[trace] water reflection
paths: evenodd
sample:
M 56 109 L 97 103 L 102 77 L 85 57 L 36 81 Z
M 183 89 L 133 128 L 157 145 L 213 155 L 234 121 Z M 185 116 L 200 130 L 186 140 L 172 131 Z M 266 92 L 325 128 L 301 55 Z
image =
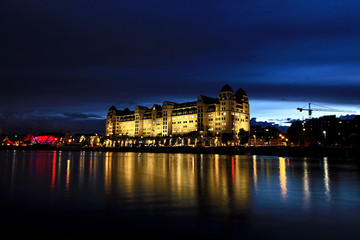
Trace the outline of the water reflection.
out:
M 107 209 L 111 212 L 134 211 L 138 214 L 173 216 L 188 216 L 200 219 L 210 216 L 220 216 L 228 221 L 242 217 L 250 221 L 251 217 L 264 211 L 272 215 L 288 209 L 299 211 L 308 210 L 318 211 L 324 207 L 323 201 L 328 201 L 327 207 L 342 206 L 359 209 L 359 203 L 360 193 L 359 180 L 357 167 L 351 166 L 353 171 L 338 170 L 336 178 L 332 178 L 331 170 L 334 166 L 327 158 L 319 159 L 292 159 L 280 157 L 250 156 L 239 156 L 151 153 L 81 152 L 9 152 L 0 152 L 0 193 L 10 201 L 14 199 L 28 203 L 41 201 L 42 206 L 75 206 L 79 208 L 90 207 L 96 209 Z M 333 201 L 332 197 L 351 199 L 346 201 Z M 349 177 L 339 177 L 347 174 L 353 174 Z
M 257 168 L 256 155 L 253 155 L 253 173 L 254 189 L 256 193 L 258 188 L 257 181 Z
M 306 158 L 303 163 L 304 174 L 303 179 L 303 184 L 304 202 L 304 206 L 306 209 L 309 208 L 310 200 L 310 192 L 309 179 L 308 168 L 308 164 L 306 160 Z
M 281 194 L 283 199 L 286 200 L 287 196 L 287 182 L 286 171 L 286 167 L 285 158 L 281 157 L 279 157 L 279 177 L 281 189 Z
M 289 180 L 294 185 L 297 175 L 302 178 L 303 206 L 306 208 L 310 207 L 311 199 L 311 176 L 309 166 L 309 162 L 305 159 L 301 162 L 290 163 L 289 159 L 252 156 L 195 155 L 191 154 L 165 154 L 145 153 L 81 152 L 77 153 L 65 152 L 15 152 L 7 152 L 8 157 L 1 160 L 1 173 L 3 182 L 8 180 L 13 190 L 19 187 L 24 188 L 21 184 L 28 186 L 29 190 L 35 187 L 29 183 L 35 183 L 49 188 L 59 196 L 67 196 L 84 192 L 92 194 L 102 192 L 105 199 L 113 200 L 119 198 L 140 202 L 152 202 L 163 198 L 164 202 L 175 199 L 171 204 L 182 204 L 186 205 L 200 203 L 204 206 L 216 206 L 214 210 L 225 209 L 230 206 L 239 209 L 247 209 L 251 201 L 251 193 L 266 192 L 276 192 L 276 175 L 274 160 L 278 159 L 278 174 L 277 178 L 281 199 L 286 201 L 289 196 Z M 328 159 L 324 157 L 322 161 L 323 181 L 326 200 L 331 202 L 331 191 Z M 288 167 L 292 168 L 290 176 L 288 171 Z M 296 171 L 292 170 L 296 166 Z M 39 189 L 35 191 L 44 191 Z
M 326 198 L 329 203 L 331 197 L 330 192 L 330 182 L 328 166 L 328 158 L 326 157 L 325 156 L 323 161 L 324 169 L 324 178 L 325 192 Z

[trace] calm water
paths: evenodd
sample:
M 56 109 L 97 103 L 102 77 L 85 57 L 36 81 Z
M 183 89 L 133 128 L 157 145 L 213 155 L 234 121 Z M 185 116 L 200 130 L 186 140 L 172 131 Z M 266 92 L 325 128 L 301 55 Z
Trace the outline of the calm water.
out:
M 360 232 L 360 165 L 356 161 L 321 158 L 302 159 L 260 156 L 234 156 L 212 155 L 145 153 L 14 151 L 0 151 L 0 202 L 1 216 L 0 237 L 29 237 L 86 239 L 90 236 L 101 238 L 139 237 L 187 238 L 265 239 L 358 239 Z

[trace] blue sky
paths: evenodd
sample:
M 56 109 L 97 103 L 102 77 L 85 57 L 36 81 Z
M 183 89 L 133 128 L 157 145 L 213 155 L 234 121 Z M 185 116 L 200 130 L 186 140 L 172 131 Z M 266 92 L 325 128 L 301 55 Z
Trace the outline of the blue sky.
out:
M 297 1 L 255 0 L 223 1 L 217 0 L 199 1 L 37 1 L 1 1 L 0 6 L 3 10 L 1 21 L 2 40 L 0 62 L 0 76 L 2 80 L 2 103 L 0 107 L 0 132 L 4 133 L 41 131 L 104 132 L 104 118 L 110 105 L 114 105 L 120 109 L 137 105 L 151 106 L 155 103 L 160 104 L 163 100 L 176 101 L 194 101 L 199 94 L 215 97 L 224 84 L 230 84 L 234 89 L 243 88 L 249 96 L 251 107 L 251 116 L 263 121 L 274 121 L 284 124 L 288 118 L 297 119 L 307 115 L 296 110 L 310 102 L 333 108 L 360 112 L 360 102 L 360 1 L 310 0 Z M 327 112 L 314 112 L 314 117 L 335 113 Z M 348 113 L 336 113 L 342 116 Z

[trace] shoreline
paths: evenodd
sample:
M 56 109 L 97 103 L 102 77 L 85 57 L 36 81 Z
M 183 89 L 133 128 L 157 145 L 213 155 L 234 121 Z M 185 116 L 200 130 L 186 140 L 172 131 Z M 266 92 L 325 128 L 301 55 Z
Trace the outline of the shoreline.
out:
M 271 146 L 242 146 L 220 147 L 122 147 L 118 148 L 100 147 L 62 146 L 64 147 L 59 147 L 47 145 L 38 145 L 36 146 L 0 146 L 0 151 L 7 150 L 42 151 L 90 151 L 113 152 L 138 152 L 161 153 L 181 153 L 204 154 L 240 155 L 260 155 L 286 157 L 336 157 L 348 159 L 353 158 L 355 159 L 360 158 L 360 147 L 326 147 L 322 146 L 310 147 Z

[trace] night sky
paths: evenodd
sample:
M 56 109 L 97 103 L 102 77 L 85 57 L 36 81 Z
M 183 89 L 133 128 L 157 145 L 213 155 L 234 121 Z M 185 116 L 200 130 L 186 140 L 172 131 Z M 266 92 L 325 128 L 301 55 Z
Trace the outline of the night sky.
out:
M 73 134 L 79 132 L 104 133 L 107 110 L 114 104 L 119 110 L 128 107 L 132 110 L 136 105 L 149 106 L 160 104 L 165 100 L 177 102 L 195 101 L 198 95 L 217 97 L 222 86 L 227 83 L 236 91 L 240 86 L 247 92 L 250 102 L 251 117 L 261 121 L 272 121 L 283 124 L 291 119 L 300 119 L 308 115 L 295 110 L 311 102 L 333 108 L 360 111 L 360 0 L 304 0 L 300 1 L 252 0 L 224 1 L 217 0 L 197 1 L 135 1 L 54 1 L 4 0 L 0 2 L 1 16 L 0 72 L 1 82 L 0 133 L 31 133 L 69 131 Z M 335 113 L 314 112 L 314 117 Z

